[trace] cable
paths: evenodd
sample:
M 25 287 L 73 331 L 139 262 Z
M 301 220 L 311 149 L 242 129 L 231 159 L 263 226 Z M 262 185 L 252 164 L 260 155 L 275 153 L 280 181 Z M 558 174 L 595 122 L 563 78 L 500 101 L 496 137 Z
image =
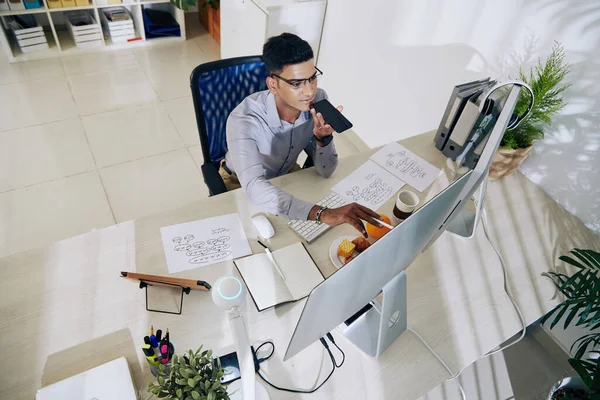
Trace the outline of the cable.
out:
M 531 98 L 527 109 L 522 116 L 517 116 L 517 119 L 514 121 L 510 121 L 506 129 L 507 130 L 515 129 L 529 114 L 535 102 L 535 97 L 532 88 L 527 84 L 521 81 L 515 80 L 508 80 L 510 81 L 501 82 L 497 83 L 490 89 L 486 92 L 480 102 L 479 111 L 482 112 L 485 106 L 485 100 L 490 97 L 492 93 L 501 88 L 510 85 L 514 85 L 522 87 L 526 89 L 530 94 Z
M 525 337 L 526 333 L 527 325 L 524 317 L 521 311 L 517 305 L 508 288 L 508 276 L 504 260 L 502 256 L 497 248 L 494 244 L 489 235 L 488 230 L 488 226 L 487 213 L 484 205 L 482 208 L 483 218 L 483 226 L 485 235 L 488 241 L 494 250 L 500 261 L 503 273 L 504 285 L 504 289 L 509 298 L 521 321 L 522 327 L 523 327 L 521 335 L 518 339 L 511 343 L 494 351 L 490 352 L 485 355 L 487 357 L 502 351 L 512 346 L 520 341 Z
M 282 388 L 268 381 L 260 372 L 260 363 L 271 358 L 274 353 L 275 349 L 273 342 L 269 341 L 262 343 L 256 350 L 252 349 L 255 365 L 256 372 L 263 381 L 273 388 L 277 390 L 294 393 L 306 393 L 308 394 L 313 393 L 319 389 L 328 381 L 335 371 L 338 368 L 342 366 L 345 360 L 345 354 L 334 341 L 332 336 L 328 333 L 327 335 L 338 350 L 343 354 L 343 361 L 338 365 L 333 355 L 329 346 L 324 338 L 320 338 L 320 340 L 330 357 L 332 364 L 332 370 L 321 384 L 314 388 L 309 390 Z M 272 347 L 272 351 L 267 357 L 257 358 L 258 351 L 266 344 L 270 344 Z
M 519 342 L 525 337 L 527 327 L 525 319 L 522 313 L 511 294 L 508 288 L 508 276 L 504 259 L 490 237 L 488 230 L 488 222 L 486 210 L 482 203 L 481 209 L 483 214 L 482 218 L 484 233 L 486 238 L 494 250 L 500 261 L 503 273 L 504 289 L 520 319 L 523 328 L 520 337 L 513 342 L 488 353 L 478 358 L 472 363 L 462 368 L 457 374 L 453 374 L 451 370 L 443 360 L 429 345 L 424 339 L 424 338 L 411 328 L 406 329 L 414 334 L 415 334 L 428 349 L 439 361 L 451 376 L 451 379 L 455 381 L 460 391 L 463 400 L 466 400 L 466 395 L 458 379 L 461 374 L 470 366 L 481 359 L 485 358 L 503 351 Z M 476 208 L 478 204 L 476 200 L 475 201 Z
M 457 376 L 461 374 L 454 375 L 450 368 L 444 361 L 429 345 L 424 339 L 424 338 L 415 331 L 409 327 L 406 329 L 411 332 L 421 340 L 421 341 L 428 349 L 438 360 L 443 366 L 446 370 L 451 376 L 450 379 L 454 380 L 461 394 L 462 400 L 466 400 L 466 395 L 462 386 Z
M 339 365 L 335 364 L 337 369 L 338 368 L 339 368 L 344 364 L 345 360 L 345 354 L 341 349 L 336 343 L 332 335 L 328 332 L 326 335 L 328 339 L 329 339 L 342 355 L 342 361 Z

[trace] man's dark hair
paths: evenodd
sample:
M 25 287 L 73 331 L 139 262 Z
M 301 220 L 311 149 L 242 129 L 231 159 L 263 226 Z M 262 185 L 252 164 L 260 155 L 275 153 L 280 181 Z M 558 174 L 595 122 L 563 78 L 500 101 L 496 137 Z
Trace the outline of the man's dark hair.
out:
M 269 74 L 281 72 L 286 65 L 298 64 L 314 58 L 313 51 L 309 43 L 294 34 L 288 33 L 283 33 L 280 35 L 269 38 L 263 47 L 263 53 L 262 57 L 266 68 Z

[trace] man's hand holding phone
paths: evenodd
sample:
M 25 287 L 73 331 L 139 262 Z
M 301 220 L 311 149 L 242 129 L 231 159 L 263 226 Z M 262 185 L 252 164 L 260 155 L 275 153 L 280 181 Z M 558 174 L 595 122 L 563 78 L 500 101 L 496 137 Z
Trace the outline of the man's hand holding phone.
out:
M 322 114 L 317 112 L 313 107 L 310 111 L 313 117 L 314 124 L 313 133 L 318 139 L 322 139 L 326 137 L 331 135 L 334 131 L 333 127 L 327 123 L 324 119 Z M 343 106 L 339 105 L 341 106 L 336 107 L 339 112 L 343 111 Z M 323 146 L 326 144 L 321 142 L 316 142 L 320 144 L 319 145 Z

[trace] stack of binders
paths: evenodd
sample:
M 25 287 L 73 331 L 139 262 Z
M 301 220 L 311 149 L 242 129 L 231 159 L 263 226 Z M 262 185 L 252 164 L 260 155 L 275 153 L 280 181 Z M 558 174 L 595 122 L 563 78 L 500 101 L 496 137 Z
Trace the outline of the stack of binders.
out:
M 494 106 L 494 100 L 487 98 L 487 92 L 497 82 L 488 78 L 455 86 L 434 139 L 435 145 L 445 156 L 453 160 L 458 159 L 471 169 L 475 166 L 478 160 L 474 153 L 483 149 L 486 136 L 493 127 L 498 108 Z M 475 148 L 475 151 L 471 151 L 464 155 L 465 150 Z M 468 146 L 471 141 L 475 141 L 469 148 Z

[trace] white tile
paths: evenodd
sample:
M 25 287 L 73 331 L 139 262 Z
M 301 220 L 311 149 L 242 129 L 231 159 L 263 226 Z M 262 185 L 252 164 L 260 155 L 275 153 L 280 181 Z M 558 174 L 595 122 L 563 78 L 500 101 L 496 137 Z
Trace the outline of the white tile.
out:
M 217 60 L 220 59 L 220 46 L 208 32 L 204 31 L 204 32 L 200 34 L 193 39 L 196 44 L 200 47 L 203 52 L 213 60 Z
M 88 115 L 117 109 L 154 101 L 156 97 L 155 93 L 143 70 L 139 67 L 127 67 L 116 70 L 112 69 L 103 71 L 78 74 L 67 76 L 78 108 L 81 115 Z
M 188 96 L 191 96 L 190 81 L 190 76 L 195 67 L 212 60 L 205 56 L 195 56 L 193 57 L 177 58 L 170 60 L 158 60 L 150 64 L 143 66 L 153 86 L 161 101 Z
M 78 116 L 78 113 L 65 77 L 55 77 L 41 80 L 13 83 L 0 86 L 0 131 L 13 129 L 72 118 Z
M 204 163 L 204 159 L 201 146 L 198 145 L 194 146 L 188 147 L 188 150 L 192 157 L 199 171 L 201 172 L 201 167 Z
M 177 130 L 187 146 L 199 145 L 200 143 L 199 134 L 196 122 L 192 97 L 184 97 L 162 102 L 163 106 L 166 110 L 174 124 Z
M 47 59 L 45 60 L 37 60 L 25 62 L 13 63 L 11 64 L 6 61 L 0 61 L 0 84 L 12 83 L 16 82 L 32 80 L 37 80 L 45 78 L 50 78 L 65 75 L 62 65 L 58 59 Z
M 78 175 L 0 194 L 0 258 L 30 249 L 49 245 L 56 241 L 84 233 L 96 228 L 100 228 L 112 225 L 114 221 L 102 186 L 97 172 L 93 171 Z
M 79 117 L 63 121 L 0 133 L 0 192 L 15 189 L 96 169 Z
M 178 134 L 169 116 L 159 103 L 151 103 L 126 109 L 82 117 L 84 128 L 98 168 L 104 167 L 170 151 L 184 147 L 184 143 Z
M 147 66 L 159 61 L 170 61 L 181 58 L 203 56 L 203 52 L 195 42 L 190 40 L 188 40 L 176 43 L 170 42 L 162 46 L 144 47 L 139 47 L 134 50 L 138 60 L 142 66 Z
M 110 203 L 118 223 L 151 214 L 175 209 L 195 201 L 208 197 L 208 192 L 201 175 L 187 150 L 183 149 L 127 163 L 109 167 L 99 170 Z
M 66 74 L 75 74 L 88 72 L 92 72 L 110 69 L 118 70 L 123 68 L 139 66 L 136 56 L 132 50 L 97 52 L 88 54 L 63 57 L 61 59 Z

